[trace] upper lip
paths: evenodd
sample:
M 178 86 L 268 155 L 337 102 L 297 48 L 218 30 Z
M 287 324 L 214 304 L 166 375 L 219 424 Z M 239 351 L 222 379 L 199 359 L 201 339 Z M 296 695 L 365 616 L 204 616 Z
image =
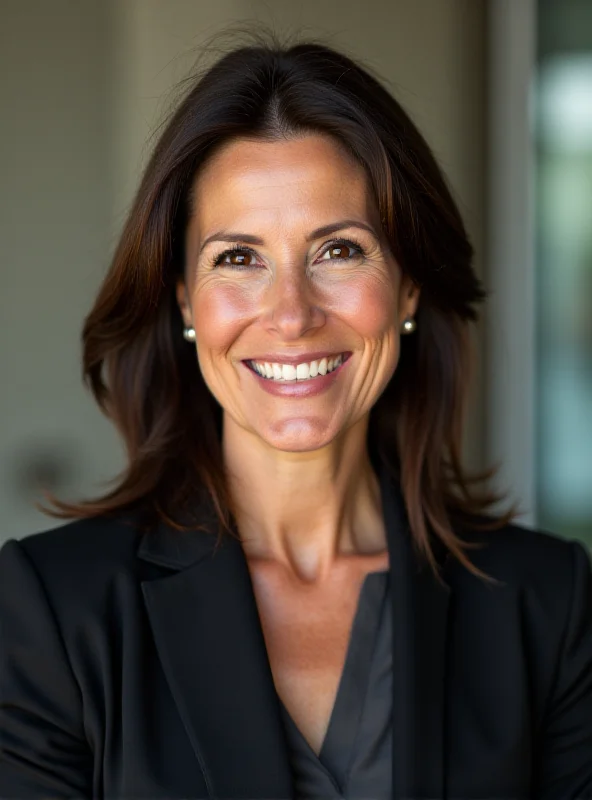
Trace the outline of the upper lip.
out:
M 243 360 L 250 361 L 285 364 L 297 365 L 302 363 L 306 363 L 325 358 L 335 357 L 341 355 L 348 356 L 350 351 L 339 351 L 333 350 L 331 351 L 321 351 L 308 353 L 304 353 L 297 355 L 277 354 L 265 354 Z

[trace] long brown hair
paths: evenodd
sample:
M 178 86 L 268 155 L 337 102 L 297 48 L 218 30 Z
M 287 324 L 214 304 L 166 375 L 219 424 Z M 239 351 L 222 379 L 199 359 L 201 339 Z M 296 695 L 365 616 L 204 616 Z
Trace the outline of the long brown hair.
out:
M 485 294 L 472 267 L 473 252 L 461 216 L 429 147 L 401 106 L 365 68 L 329 47 L 311 42 L 285 46 L 261 38 L 225 54 L 193 84 L 162 132 L 145 172 L 113 259 L 83 330 L 83 375 L 103 411 L 115 422 L 125 442 L 129 464 L 110 492 L 97 499 L 77 504 L 55 501 L 53 514 L 66 518 L 116 513 L 137 505 L 183 530 L 192 524 L 187 514 L 196 495 L 203 492 L 213 503 L 223 528 L 229 531 L 232 509 L 221 452 L 221 411 L 202 379 L 194 352 L 182 339 L 182 322 L 175 296 L 175 284 L 185 265 L 183 248 L 190 188 L 197 172 L 218 145 L 239 137 L 278 138 L 311 131 L 331 135 L 343 143 L 366 170 L 392 252 L 403 272 L 422 288 L 415 335 L 404 338 L 399 364 L 392 380 L 370 414 L 369 443 L 400 481 L 414 543 L 435 569 L 434 536 L 466 567 L 478 573 L 465 554 L 466 545 L 453 530 L 452 519 L 464 515 L 480 519 L 488 528 L 504 524 L 510 515 L 498 520 L 482 513 L 498 498 L 475 492 L 474 485 L 485 477 L 469 478 L 461 467 L 461 440 L 470 361 L 469 327 Z

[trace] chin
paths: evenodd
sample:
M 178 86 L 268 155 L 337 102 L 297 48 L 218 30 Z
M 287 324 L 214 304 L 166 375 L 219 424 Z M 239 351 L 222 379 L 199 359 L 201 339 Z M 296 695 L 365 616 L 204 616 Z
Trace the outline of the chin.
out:
M 270 447 L 286 452 L 308 452 L 320 449 L 328 445 L 340 431 L 335 430 L 332 424 L 323 423 L 319 420 L 311 420 L 295 419 L 293 420 L 283 421 L 272 426 L 266 424 L 265 429 L 260 429 L 258 434 Z

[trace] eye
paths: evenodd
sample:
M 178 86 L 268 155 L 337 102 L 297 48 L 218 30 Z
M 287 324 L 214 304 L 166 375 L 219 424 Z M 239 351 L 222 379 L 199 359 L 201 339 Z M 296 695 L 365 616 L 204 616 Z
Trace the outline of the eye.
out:
M 249 269 L 258 265 L 254 263 L 256 256 L 255 252 L 248 248 L 240 245 L 236 245 L 225 250 L 213 258 L 212 263 L 213 268 L 221 266 L 234 268 L 239 270 L 244 269 Z
M 320 259 L 322 261 L 348 261 L 354 258 L 365 255 L 363 248 L 358 244 L 350 240 L 344 239 L 341 239 L 331 242 Z
M 213 267 L 227 267 L 239 270 L 246 270 L 258 267 L 256 260 L 256 253 L 251 248 L 239 245 L 234 245 L 214 257 L 211 263 Z M 340 239 L 331 242 L 321 257 L 319 261 L 349 261 L 357 257 L 365 256 L 365 250 L 356 242 L 346 239 Z

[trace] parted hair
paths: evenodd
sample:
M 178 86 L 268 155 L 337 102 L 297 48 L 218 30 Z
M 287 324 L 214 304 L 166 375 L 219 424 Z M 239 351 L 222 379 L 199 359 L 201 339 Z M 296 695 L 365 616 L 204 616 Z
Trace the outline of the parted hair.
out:
M 218 146 L 242 137 L 270 140 L 316 132 L 336 138 L 365 169 L 391 251 L 401 269 L 421 290 L 415 334 L 403 337 L 398 368 L 369 415 L 368 445 L 400 482 L 414 545 L 436 570 L 435 539 L 471 571 L 481 574 L 467 556 L 468 543 L 459 536 L 453 521 L 469 517 L 477 526 L 492 528 L 505 524 L 512 514 L 496 515 L 489 509 L 498 498 L 486 489 L 492 471 L 469 477 L 461 463 L 463 423 L 471 364 L 470 326 L 485 295 L 473 267 L 473 250 L 456 204 L 430 148 L 403 108 L 372 72 L 344 54 L 314 40 L 281 45 L 275 37 L 259 36 L 232 48 L 194 79 L 163 128 L 147 165 L 111 263 L 83 329 L 83 375 L 97 402 L 117 427 L 125 443 L 128 464 L 102 497 L 73 504 L 54 499 L 50 513 L 63 518 L 119 513 L 133 506 L 178 528 L 179 533 L 195 524 L 190 515 L 197 495 L 206 496 L 214 507 L 222 534 L 232 532 L 232 503 L 225 474 L 221 444 L 222 412 L 201 376 L 194 349 L 186 344 L 174 286 L 184 271 L 184 241 L 193 179 Z

